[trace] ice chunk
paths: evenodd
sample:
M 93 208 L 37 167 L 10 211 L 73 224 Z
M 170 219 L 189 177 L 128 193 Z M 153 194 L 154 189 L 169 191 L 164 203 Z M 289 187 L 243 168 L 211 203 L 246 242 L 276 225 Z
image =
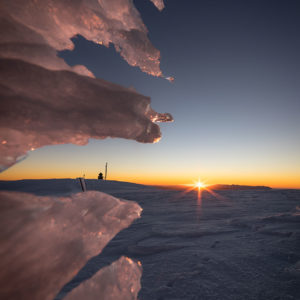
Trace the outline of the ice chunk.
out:
M 75 35 L 79 34 L 96 43 L 107 46 L 112 43 L 126 61 L 133 66 L 137 66 L 143 71 L 155 76 L 161 76 L 160 63 L 160 53 L 150 42 L 147 35 L 148 31 L 134 5 L 132 0 L 101 0 L 95 1 L 91 0 L 77 1 L 45 0 L 2 0 L 0 14 L 1 30 L 0 39 L 2 56 L 9 58 L 19 58 L 49 68 L 49 64 L 56 68 L 66 69 L 66 66 L 61 59 L 55 57 L 55 50 L 72 49 L 74 45 L 70 39 Z M 163 2 L 155 0 L 154 3 L 160 10 L 163 6 Z
M 98 138 L 115 137 L 131 139 L 141 142 L 151 143 L 161 139 L 161 134 L 159 126 L 153 123 L 158 119 L 159 114 L 150 108 L 150 98 L 144 96 L 133 91 L 100 79 L 95 79 L 65 71 L 50 71 L 41 67 L 17 60 L 0 60 L 1 67 L 0 78 L 1 83 L 0 94 L 3 101 L 0 108 L 1 115 L 0 124 L 0 166 L 2 170 L 9 166 L 14 164 L 18 157 L 24 155 L 30 150 L 47 145 L 67 143 L 82 145 L 86 144 L 90 138 Z M 173 118 L 168 114 L 165 119 L 162 114 L 158 121 L 168 121 Z
M 163 76 L 159 66 L 160 53 L 150 42 L 147 36 L 147 29 L 131 0 L 68 1 L 52 0 L 5 0 L 1 2 L 0 15 L 0 97 L 2 101 L 0 109 L 1 116 L 0 127 L 0 172 L 12 165 L 30 150 L 47 145 L 66 143 L 82 145 L 87 143 L 89 138 L 117 137 L 152 143 L 158 141 L 161 136 L 159 127 L 146 114 L 150 106 L 150 99 L 135 92 L 93 77 L 92 73 L 83 66 L 70 67 L 61 58 L 57 57 L 57 50 L 72 48 L 71 38 L 78 33 L 90 40 L 106 45 L 112 43 L 130 65 L 137 66 L 146 72 L 155 76 Z M 160 121 L 169 120 L 169 115 L 165 118 L 161 114 Z
M 84 299 L 95 300 L 131 300 L 136 299 L 139 291 L 141 287 L 140 282 L 142 271 L 141 264 L 134 262 L 129 258 L 125 257 L 121 257 L 118 261 L 114 262 L 109 266 L 103 268 L 95 275 L 90 279 L 81 284 L 67 295 L 63 300 L 80 300 Z
M 164 1 L 162 0 L 151 0 L 152 3 L 153 1 L 153 3 L 159 10 L 163 10 L 164 6 Z
M 173 83 L 175 79 L 173 78 L 175 77 L 168 76 L 170 77 L 165 77 L 165 79 L 172 83 Z
M 140 206 L 133 202 L 123 201 L 100 192 L 92 191 L 75 194 L 69 197 L 45 197 L 24 193 L 0 191 L 0 224 L 1 228 L 0 235 L 0 281 L 1 299 L 48 300 L 52 299 L 59 291 L 83 266 L 89 258 L 98 254 L 109 241 L 114 236 L 121 230 L 130 225 L 132 221 L 140 216 L 141 210 Z M 116 264 L 117 269 L 130 272 L 134 275 L 130 282 L 136 294 L 139 287 L 139 278 L 140 274 L 136 266 L 130 266 L 122 260 Z M 103 270 L 102 274 L 112 274 L 112 276 L 121 276 L 124 272 L 117 275 L 112 271 Z M 126 285 L 126 277 L 122 285 Z M 102 278 L 105 275 L 98 275 Z

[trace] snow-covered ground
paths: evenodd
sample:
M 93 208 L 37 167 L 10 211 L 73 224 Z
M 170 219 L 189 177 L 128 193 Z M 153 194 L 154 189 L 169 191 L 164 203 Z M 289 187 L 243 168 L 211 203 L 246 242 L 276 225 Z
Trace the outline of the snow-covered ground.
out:
M 62 290 L 56 299 L 62 299 L 66 293 L 86 279 L 92 276 L 101 268 L 117 260 L 120 256 L 125 255 L 135 260 L 141 261 L 143 267 L 142 288 L 139 294 L 139 300 L 215 299 L 264 299 L 293 300 L 300 299 L 300 190 L 253 190 L 217 191 L 217 197 L 203 191 L 201 203 L 197 200 L 197 192 L 185 193 L 174 190 L 162 190 L 152 187 L 123 182 L 87 180 L 87 189 L 101 191 L 123 199 L 136 201 L 143 209 L 142 217 L 134 222 L 130 227 L 122 231 L 106 246 L 101 254 L 91 259 L 83 269 Z M 11 182 L 0 182 L 0 190 L 12 190 L 33 193 L 37 195 L 61 195 L 65 196 L 81 191 L 78 181 L 69 179 L 59 180 L 30 180 Z

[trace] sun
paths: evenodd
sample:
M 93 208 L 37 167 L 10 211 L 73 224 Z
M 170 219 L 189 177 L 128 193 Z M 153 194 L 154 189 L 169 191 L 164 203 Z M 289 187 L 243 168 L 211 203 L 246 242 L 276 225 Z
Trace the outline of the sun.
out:
M 201 181 L 199 178 L 197 181 L 193 181 L 193 183 L 187 184 L 182 184 L 187 187 L 183 193 L 189 193 L 193 191 L 197 194 L 197 200 L 198 207 L 201 207 L 202 203 L 202 198 L 204 194 L 204 193 L 208 193 L 212 195 L 213 197 L 218 199 L 221 200 L 226 200 L 226 198 L 216 193 L 212 188 L 213 186 L 205 181 Z
M 199 180 L 197 181 L 195 181 L 191 184 L 186 184 L 186 186 L 189 186 L 191 190 L 202 190 L 207 188 L 207 183 L 206 185 L 203 181 Z
M 206 185 L 202 182 L 200 180 L 194 183 L 194 188 L 202 189 L 206 187 Z
M 186 193 L 193 191 L 197 191 L 197 198 L 200 205 L 201 203 L 201 199 L 202 193 L 203 191 L 208 189 L 208 185 L 204 183 L 204 182 L 199 179 L 197 180 L 199 181 L 195 181 L 191 184 L 185 184 L 185 186 L 190 187 L 186 190 L 185 194 Z

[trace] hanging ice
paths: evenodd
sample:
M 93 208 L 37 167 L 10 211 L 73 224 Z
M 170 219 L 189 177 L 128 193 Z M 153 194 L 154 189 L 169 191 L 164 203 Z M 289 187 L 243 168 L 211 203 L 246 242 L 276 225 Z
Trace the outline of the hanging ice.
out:
M 0 124 L 0 166 L 2 170 L 15 163 L 17 159 L 31 149 L 53 144 L 71 143 L 81 145 L 86 144 L 90 138 L 102 139 L 108 137 L 115 137 L 133 139 L 140 142 L 151 143 L 160 139 L 161 135 L 159 126 L 154 123 L 156 119 L 150 119 L 147 113 L 150 110 L 159 115 L 150 108 L 150 99 L 136 92 L 108 82 L 79 75 L 72 72 L 60 71 L 50 71 L 44 68 L 24 62 L 15 60 L 0 60 L 1 67 L 0 78 L 2 86 L 0 93 L 3 100 L 0 109 L 1 113 Z M 172 116 L 168 115 L 168 121 L 172 120 Z M 24 74 L 31 74 L 25 77 Z
M 174 83 L 174 77 L 165 77 L 165 79 L 172 83 L 173 81 Z
M 2 0 L 0 11 L 0 79 L 1 83 L 0 92 L 1 101 L 0 112 L 0 172 L 12 165 L 30 150 L 47 145 L 66 143 L 72 143 L 82 145 L 87 143 L 89 138 L 119 137 L 143 142 L 152 143 L 159 140 L 161 136 L 159 126 L 147 117 L 146 113 L 150 105 L 150 99 L 133 91 L 94 77 L 92 73 L 83 66 L 69 67 L 62 59 L 57 57 L 57 50 L 72 48 L 73 44 L 70 39 L 78 33 L 90 40 L 106 45 L 113 44 L 127 62 L 154 76 L 163 76 L 159 66 L 160 53 L 150 42 L 147 36 L 147 29 L 131 0 L 66 1 L 56 0 Z M 153 1 L 160 9 L 162 1 Z
M 156 7 L 160 10 L 162 10 L 164 7 L 164 1 L 162 0 L 151 0 Z
M 155 142 L 161 138 L 160 127 L 153 122 L 173 120 L 170 114 L 160 114 L 150 109 L 150 99 L 133 91 L 94 77 L 92 73 L 84 66 L 69 67 L 62 59 L 57 57 L 57 50 L 72 49 L 73 45 L 70 39 L 79 34 L 90 40 L 102 45 L 114 44 L 115 48 L 130 65 L 137 66 L 143 71 L 154 76 L 162 77 L 160 66 L 160 52 L 154 48 L 147 36 L 147 29 L 134 5 L 132 0 L 95 0 L 72 1 L 50 0 L 2 0 L 0 10 L 0 96 L 1 100 L 0 113 L 0 171 L 14 164 L 29 151 L 41 146 L 64 143 L 85 144 L 90 138 L 120 137 L 143 142 Z M 141 209 L 136 203 L 126 202 L 98 192 L 87 192 L 63 198 L 47 197 L 39 197 L 29 194 L 9 192 L 0 192 L 0 242 L 0 275 L 1 299 L 48 300 L 52 299 L 64 284 L 69 281 L 91 256 L 98 254 L 113 236 L 139 216 Z M 111 294 L 105 294 L 106 299 L 135 299 L 139 289 L 140 267 L 130 260 L 124 258 L 104 269 L 81 288 L 71 294 L 69 299 L 83 299 L 78 297 L 90 283 L 94 288 L 89 290 L 91 300 L 97 294 L 104 296 L 103 286 L 112 288 Z M 108 273 L 122 288 L 117 295 L 113 287 L 103 283 Z M 161 10 L 164 6 L 162 0 L 150 0 Z M 121 274 L 133 274 L 129 278 Z
M 1 19 L 1 31 L 0 40 L 3 45 L 1 49 L 1 57 L 20 59 L 52 69 L 69 69 L 62 59 L 56 58 L 56 50 L 73 49 L 73 44 L 70 39 L 75 35 L 79 34 L 96 43 L 107 46 L 112 43 L 120 54 L 130 65 L 140 67 L 143 71 L 158 77 L 161 73 L 160 66 L 160 53 L 150 42 L 147 35 L 147 29 L 134 5 L 132 0 L 95 0 L 73 1 L 49 0 L 2 0 L 0 13 Z M 153 1 L 158 8 L 162 8 L 161 1 Z M 77 72 L 86 74 L 86 70 L 76 70 Z

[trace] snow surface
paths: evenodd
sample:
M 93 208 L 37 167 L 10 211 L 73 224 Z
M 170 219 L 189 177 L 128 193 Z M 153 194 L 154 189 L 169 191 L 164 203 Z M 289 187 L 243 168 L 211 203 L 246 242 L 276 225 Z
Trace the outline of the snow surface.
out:
M 142 288 L 139 294 L 139 300 L 214 299 L 266 299 L 295 300 L 300 298 L 300 190 L 234 190 L 218 191 L 217 198 L 206 192 L 202 193 L 201 206 L 197 199 L 197 192 L 185 194 L 181 191 L 171 190 L 162 190 L 152 187 L 122 182 L 87 180 L 87 190 L 100 190 L 116 197 L 136 201 L 143 209 L 142 217 L 134 222 L 130 227 L 122 231 L 106 246 L 101 254 L 92 258 L 80 271 L 61 291 L 55 299 L 61 299 L 85 280 L 89 279 L 102 268 L 124 255 L 141 262 L 143 267 Z M 37 195 L 54 194 L 67 195 L 81 190 L 77 180 L 28 180 L 13 182 L 0 182 L 0 190 L 16 190 L 24 192 L 31 192 Z

